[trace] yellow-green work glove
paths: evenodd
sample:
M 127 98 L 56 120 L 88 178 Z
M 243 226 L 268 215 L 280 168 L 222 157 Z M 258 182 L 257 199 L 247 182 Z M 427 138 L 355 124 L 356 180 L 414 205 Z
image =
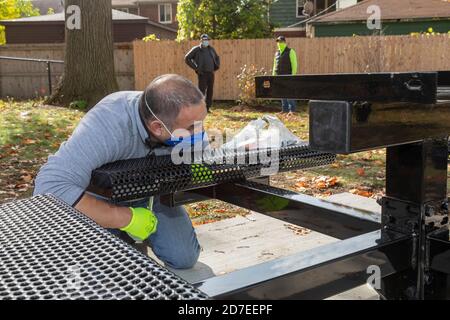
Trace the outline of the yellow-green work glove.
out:
M 126 227 L 119 229 L 126 232 L 133 238 L 142 241 L 146 240 L 149 236 L 156 232 L 158 221 L 156 217 L 152 211 L 147 208 L 130 208 L 132 212 L 132 218 L 129 224 Z

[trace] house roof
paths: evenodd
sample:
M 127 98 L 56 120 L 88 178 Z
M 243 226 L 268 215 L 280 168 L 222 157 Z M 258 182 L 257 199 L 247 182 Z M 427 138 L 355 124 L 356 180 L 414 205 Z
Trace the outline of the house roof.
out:
M 175 33 L 179 32 L 177 30 L 177 29 L 172 28 L 168 26 L 162 24 L 149 20 L 148 19 L 148 24 L 159 28 L 162 29 Z
M 0 20 L 0 24 L 8 26 L 9 25 L 32 24 L 46 23 L 49 24 L 60 24 L 64 22 L 64 12 L 56 14 L 39 16 L 38 16 L 7 20 Z M 173 33 L 177 33 L 177 30 L 168 26 L 163 25 L 149 20 L 148 18 L 112 9 L 112 13 L 113 17 L 113 21 L 122 21 L 131 22 L 146 23 L 153 26 Z
M 53 8 L 56 13 L 63 12 L 64 8 L 63 0 L 32 0 L 32 3 L 35 8 L 38 8 L 41 14 L 47 14 L 49 8 Z
M 335 11 L 324 15 L 314 19 L 310 22 L 311 24 L 322 23 L 342 22 L 347 21 L 365 21 L 370 16 L 367 12 L 368 7 L 372 5 L 376 5 L 380 7 L 382 20 L 415 19 L 438 18 L 450 18 L 450 0 L 366 0 L 359 3 L 341 10 Z
M 139 4 L 150 4 L 169 3 L 177 3 L 180 1 L 176 0 L 112 0 L 112 6 L 115 7 L 134 7 L 138 5 Z
M 64 12 L 58 13 L 49 15 L 45 15 L 29 17 L 7 20 L 0 20 L 1 24 L 37 23 L 50 22 L 65 22 L 65 16 Z M 147 22 L 148 18 L 112 9 L 112 17 L 113 21 L 138 21 Z
M 136 6 L 136 1 L 134 0 L 112 0 L 112 6 L 115 7 L 132 7 Z
M 137 3 L 144 4 L 148 3 L 151 4 L 173 3 L 177 3 L 180 1 L 178 0 L 136 0 L 135 2 Z

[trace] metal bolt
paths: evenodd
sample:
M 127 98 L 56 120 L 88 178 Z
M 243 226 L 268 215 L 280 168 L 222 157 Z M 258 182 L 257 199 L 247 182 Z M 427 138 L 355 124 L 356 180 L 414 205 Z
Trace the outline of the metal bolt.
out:
M 424 280 L 425 284 L 430 284 L 432 282 L 432 278 L 430 274 L 426 273 L 424 275 Z
M 435 212 L 434 208 L 429 206 L 427 206 L 425 210 L 425 215 L 428 217 L 432 216 Z
M 408 287 L 405 291 L 405 295 L 409 298 L 415 298 L 416 290 L 416 288 L 412 286 Z

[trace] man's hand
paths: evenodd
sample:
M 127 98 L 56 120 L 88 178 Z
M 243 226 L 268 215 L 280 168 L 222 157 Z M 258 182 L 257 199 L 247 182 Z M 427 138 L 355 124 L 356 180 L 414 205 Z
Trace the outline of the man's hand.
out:
M 102 200 L 98 199 L 93 196 L 89 194 L 85 193 L 75 207 L 78 210 L 93 220 L 102 227 L 110 229 L 117 229 L 122 228 L 128 225 L 132 218 L 132 211 L 128 207 L 118 206 L 112 204 Z
M 132 208 L 117 206 L 98 199 L 90 195 L 85 193 L 75 207 L 77 209 L 103 227 L 111 229 L 119 229 L 128 232 L 133 237 L 140 240 L 144 240 L 156 231 L 157 223 L 157 217 L 147 208 L 140 208 L 136 209 Z
M 130 208 L 132 212 L 132 218 L 129 224 L 126 227 L 119 229 L 126 232 L 132 237 L 141 241 L 145 240 L 152 234 L 156 232 L 158 220 L 152 211 L 146 208 Z

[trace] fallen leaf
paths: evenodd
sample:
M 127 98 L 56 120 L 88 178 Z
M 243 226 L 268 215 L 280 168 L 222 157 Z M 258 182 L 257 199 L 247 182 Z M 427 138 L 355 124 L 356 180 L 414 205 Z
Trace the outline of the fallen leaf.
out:
M 300 181 L 296 183 L 295 186 L 295 187 L 300 188 L 304 188 L 308 187 L 308 184 L 306 182 Z
M 299 235 L 306 235 L 310 233 L 311 231 L 312 230 L 298 226 L 285 224 L 284 226 L 288 229 L 294 232 L 294 234 Z
M 36 142 L 36 140 L 30 139 L 26 139 L 22 141 L 22 144 L 28 145 L 35 144 Z
M 21 179 L 26 183 L 27 183 L 31 182 L 33 178 L 32 175 L 28 174 L 25 174 L 21 176 Z
M 332 177 L 328 179 L 326 180 L 328 181 L 326 181 L 329 187 L 330 186 L 334 186 L 336 185 L 338 181 L 337 177 Z
M 320 181 L 316 183 L 315 187 L 319 189 L 326 189 L 327 187 L 327 183 L 323 181 Z
M 17 184 L 15 187 L 15 188 L 17 191 L 18 192 L 26 192 L 29 188 L 29 184 Z
M 360 176 L 365 176 L 365 172 L 364 168 L 359 168 L 357 169 L 356 170 L 357 174 Z
M 365 197 L 370 197 L 374 194 L 373 193 L 365 190 L 356 189 L 352 189 L 348 191 L 350 192 L 350 193 Z

